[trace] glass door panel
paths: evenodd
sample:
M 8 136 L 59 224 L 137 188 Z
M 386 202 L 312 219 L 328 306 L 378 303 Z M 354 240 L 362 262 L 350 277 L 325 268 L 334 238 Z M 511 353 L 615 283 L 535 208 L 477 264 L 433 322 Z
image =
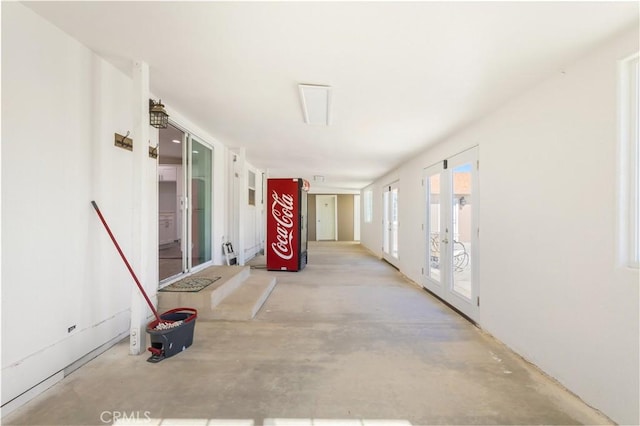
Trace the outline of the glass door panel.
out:
M 386 255 L 390 253 L 390 246 L 389 239 L 390 231 L 389 202 L 390 198 L 390 191 L 386 189 L 383 193 L 383 251 Z
M 398 181 L 386 186 L 383 193 L 383 256 L 392 263 L 399 258 L 398 242 L 399 221 L 398 208 L 399 198 Z
M 184 273 L 186 267 L 184 217 L 184 170 L 183 163 L 184 155 L 183 151 L 186 144 L 186 136 L 184 132 L 170 124 L 166 129 L 159 130 L 158 183 L 158 199 L 159 227 L 158 238 L 159 246 L 158 255 L 159 281 L 169 280 Z
M 472 195 L 472 163 L 465 163 L 452 169 L 452 181 L 453 191 L 451 200 L 452 224 L 453 233 L 452 250 L 452 289 L 459 295 L 469 300 L 472 298 L 471 286 L 471 258 L 470 254 L 472 247 L 472 215 L 473 207 L 471 203 Z
M 439 166 L 435 169 L 428 173 L 426 178 L 427 204 L 426 232 L 427 240 L 427 266 L 426 271 L 427 277 L 439 284 L 441 282 L 440 261 L 440 245 L 441 223 L 440 190 L 440 182 L 441 176 Z
M 191 137 L 190 156 L 190 193 L 191 219 L 190 223 L 191 251 L 191 268 L 209 261 L 212 259 L 211 242 L 212 228 L 211 230 L 212 186 L 212 150 L 198 141 Z
M 398 223 L 399 225 L 398 216 L 398 187 L 392 187 L 391 192 L 391 202 L 390 209 L 391 225 L 390 232 L 391 250 L 391 254 L 394 258 L 398 258 Z

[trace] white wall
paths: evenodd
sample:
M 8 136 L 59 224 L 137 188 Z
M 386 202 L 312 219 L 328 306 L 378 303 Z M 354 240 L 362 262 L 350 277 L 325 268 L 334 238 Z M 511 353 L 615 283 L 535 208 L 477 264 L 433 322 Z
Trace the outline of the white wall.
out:
M 156 297 L 158 277 L 158 198 L 157 161 L 136 154 L 141 148 L 146 152 L 147 144 L 135 135 L 134 81 L 84 46 L 19 3 L 2 4 L 2 280 L 2 396 L 3 414 L 7 413 L 7 402 L 53 376 L 58 380 L 65 368 L 96 349 L 115 342 L 128 334 L 131 314 L 132 293 L 138 296 L 138 290 L 89 202 L 96 200 L 120 245 L 153 302 Z M 174 122 L 213 148 L 213 264 L 223 264 L 222 244 L 232 232 L 228 224 L 230 152 L 228 148 L 168 104 L 166 109 Z M 133 153 L 114 146 L 114 133 L 124 134 L 131 130 L 135 148 Z M 148 145 L 157 146 L 158 132 L 150 128 Z M 135 229 L 141 211 L 150 213 L 139 229 Z
M 639 270 L 621 267 L 615 258 L 616 228 L 616 83 L 617 61 L 638 50 L 638 27 L 596 48 L 593 52 L 458 134 L 446 140 L 374 183 L 374 216 L 372 224 L 362 224 L 362 244 L 381 256 L 381 214 L 382 186 L 398 178 L 400 189 L 400 270 L 414 281 L 422 282 L 421 269 L 424 265 L 426 243 L 421 230 L 425 206 L 410 208 L 402 201 L 425 199 L 420 181 L 425 167 L 472 146 L 479 145 L 480 165 L 480 326 L 485 329 L 563 384 L 589 404 L 601 410 L 615 421 L 624 424 L 639 424 Z
M 90 200 L 96 200 L 125 253 L 132 253 L 134 200 L 132 185 L 134 157 L 132 152 L 114 147 L 114 133 L 133 131 L 132 112 L 133 83 L 131 79 L 19 3 L 3 3 L 2 8 L 2 217 L 2 400 L 3 404 L 105 343 L 127 334 L 133 282 L 90 204 Z M 144 268 L 139 274 L 148 280 L 143 282 L 153 298 L 157 281 L 157 261 L 155 257 L 146 262 L 133 258 L 130 262 Z M 156 194 L 155 167 L 149 166 L 141 176 L 152 194 Z M 146 249 L 156 250 L 157 221 L 152 221 L 146 231 L 151 233 Z M 157 205 L 157 195 L 150 201 Z
M 228 151 L 228 170 L 226 175 L 228 180 L 227 226 L 229 230 L 225 241 L 230 241 L 238 258 L 237 262 L 242 265 L 257 255 L 264 246 L 266 228 L 264 202 L 264 190 L 262 186 L 262 172 L 247 161 L 245 149 L 241 148 Z M 255 173 L 255 206 L 248 205 L 248 190 L 249 186 L 248 175 L 249 170 Z

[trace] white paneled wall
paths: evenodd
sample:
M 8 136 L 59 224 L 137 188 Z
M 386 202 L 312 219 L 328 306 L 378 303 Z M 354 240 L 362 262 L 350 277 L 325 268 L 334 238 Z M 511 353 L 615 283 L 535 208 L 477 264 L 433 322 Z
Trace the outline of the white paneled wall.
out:
M 115 342 L 129 333 L 132 292 L 138 291 L 90 204 L 91 199 L 97 202 L 123 251 L 136 271 L 151 299 L 155 299 L 158 280 L 158 188 L 156 161 L 149 158 L 137 172 L 133 153 L 114 146 L 114 133 L 135 132 L 131 99 L 134 91 L 132 76 L 125 74 L 20 3 L 2 4 L 2 394 L 3 414 L 23 402 L 22 394 L 43 381 L 49 386 L 62 377 L 64 369 L 93 351 Z M 222 264 L 221 242 L 228 233 L 225 216 L 228 193 L 227 165 L 228 149 L 179 112 L 167 106 L 172 119 L 213 147 L 213 262 Z M 138 189 L 145 191 L 143 211 L 150 212 L 142 230 L 134 230 L 135 212 L 140 210 L 140 197 L 133 196 L 134 176 L 139 176 Z M 157 146 L 158 132 L 151 128 L 148 142 L 132 137 L 137 147 Z M 142 236 L 139 247 L 133 247 L 135 235 Z
M 91 199 L 97 201 L 125 253 L 132 253 L 132 221 L 134 201 L 132 192 L 133 152 L 114 147 L 114 132 L 124 134 L 133 128 L 131 103 L 121 101 L 132 98 L 132 80 L 61 31 L 18 3 L 3 4 L 2 51 L 2 184 L 2 265 L 2 400 L 3 404 L 105 343 L 128 332 L 131 297 L 131 279 L 90 204 Z M 154 191 L 155 168 L 144 178 Z M 150 279 L 158 265 L 147 265 Z M 155 250 L 150 240 L 148 249 Z

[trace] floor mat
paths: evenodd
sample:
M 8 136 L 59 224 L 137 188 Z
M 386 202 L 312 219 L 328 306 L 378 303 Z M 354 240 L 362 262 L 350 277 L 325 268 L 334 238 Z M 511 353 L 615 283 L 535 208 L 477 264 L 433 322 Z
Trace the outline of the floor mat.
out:
M 204 278 L 194 277 L 190 277 L 171 284 L 159 290 L 159 291 L 170 292 L 196 292 L 200 291 L 221 278 L 222 277 Z

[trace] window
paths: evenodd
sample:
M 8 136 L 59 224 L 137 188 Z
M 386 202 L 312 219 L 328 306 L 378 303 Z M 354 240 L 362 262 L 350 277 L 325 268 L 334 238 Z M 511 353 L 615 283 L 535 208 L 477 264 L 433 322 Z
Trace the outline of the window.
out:
M 248 204 L 254 206 L 255 206 L 255 183 L 256 177 L 255 173 L 249 170 L 248 173 L 248 183 L 247 181 L 248 189 Z
M 620 229 L 620 242 L 619 247 L 621 262 L 637 269 L 640 264 L 640 165 L 639 108 L 639 54 L 637 53 L 620 62 L 619 97 L 620 106 L 619 123 L 619 167 L 620 171 L 619 192 L 620 209 L 619 220 L 621 224 Z
M 373 198 L 372 190 L 369 189 L 364 192 L 364 222 L 367 223 L 371 223 L 372 221 L 372 214 L 373 208 L 372 204 Z

